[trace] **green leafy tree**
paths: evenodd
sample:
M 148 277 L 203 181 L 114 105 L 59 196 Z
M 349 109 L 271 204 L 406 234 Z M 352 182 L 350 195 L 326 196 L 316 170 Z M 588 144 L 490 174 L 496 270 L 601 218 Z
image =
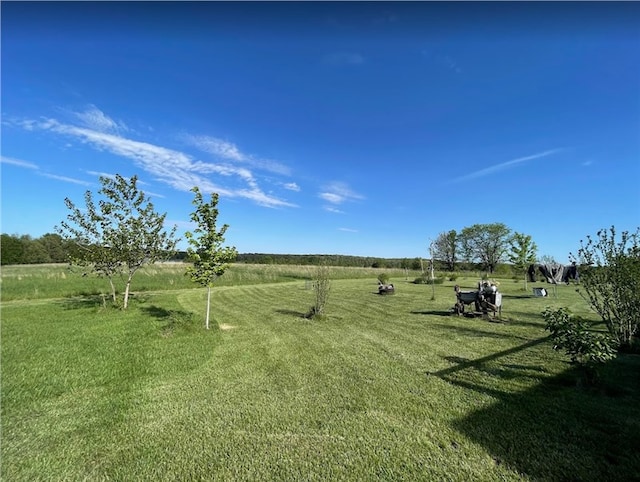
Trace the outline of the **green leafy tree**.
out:
M 595 239 L 587 236 L 585 241 L 581 241 L 577 254 L 569 256 L 578 266 L 581 286 L 578 290 L 593 308 L 602 318 L 611 334 L 617 341 L 623 350 L 631 348 L 634 338 L 638 335 L 640 324 L 640 311 L 638 307 L 640 288 L 640 227 L 633 233 L 624 230 L 618 239 L 614 225 L 610 229 L 599 230 Z
M 121 274 L 124 281 L 123 309 L 127 310 L 132 280 L 137 271 L 144 265 L 169 258 L 174 254 L 177 242 L 174 238 L 176 227 L 167 232 L 164 227 L 166 214 L 158 214 L 147 196 L 137 187 L 137 175 L 128 180 L 117 173 L 114 178 L 104 176 L 100 177 L 101 189 L 97 192 L 102 196 L 96 207 L 91 191 L 85 192 L 85 209 L 80 209 L 69 199 L 65 198 L 65 204 L 71 212 L 56 230 L 65 238 L 73 241 L 76 246 L 71 261 L 81 265 L 90 267 L 92 271 L 109 279 L 114 303 L 116 299 L 115 276 Z
M 433 254 L 435 259 L 444 262 L 445 266 L 448 271 L 454 271 L 457 260 L 458 252 L 458 236 L 456 230 L 451 230 L 449 231 L 440 233 L 433 243 Z
M 532 236 L 521 233 L 515 232 L 509 241 L 509 247 L 508 258 L 517 273 L 524 275 L 524 284 L 525 292 L 527 289 L 527 277 L 526 275 L 528 266 L 536 262 L 537 245 L 532 240 Z
M 19 264 L 24 263 L 24 258 L 25 242 L 19 237 L 6 234 L 2 234 L 0 244 L 0 259 L 2 265 Z
M 476 224 L 469 227 L 465 227 L 460 233 L 459 237 L 462 250 L 467 260 L 480 262 L 487 271 L 493 273 L 497 265 L 502 259 L 507 249 L 511 231 L 507 226 L 502 223 L 494 223 L 492 224 Z
M 211 288 L 216 279 L 223 274 L 229 266 L 237 257 L 236 247 L 223 247 L 225 240 L 224 235 L 229 227 L 226 223 L 218 231 L 216 225 L 219 212 L 217 206 L 219 197 L 218 193 L 212 193 L 210 203 L 205 203 L 198 187 L 194 187 L 190 190 L 196 194 L 192 203 L 197 207 L 191 215 L 191 219 L 197 226 L 194 231 L 185 233 L 189 246 L 187 251 L 188 259 L 193 265 L 187 268 L 187 273 L 193 281 L 207 288 L 207 297 L 205 327 L 209 330 L 210 308 Z
M 36 239 L 32 239 L 25 244 L 24 258 L 24 262 L 28 264 L 36 264 L 47 263 L 51 262 L 50 256 L 45 246 L 40 240 Z
M 58 263 L 64 263 L 67 259 L 67 251 L 64 239 L 58 234 L 52 233 L 48 233 L 37 239 L 42 243 L 48 254 L 51 262 Z

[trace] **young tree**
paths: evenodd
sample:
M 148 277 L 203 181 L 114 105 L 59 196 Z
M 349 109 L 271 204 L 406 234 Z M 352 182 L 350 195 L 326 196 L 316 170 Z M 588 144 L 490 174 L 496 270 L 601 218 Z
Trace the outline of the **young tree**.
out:
M 433 252 L 435 259 L 437 259 L 444 262 L 448 271 L 454 271 L 457 258 L 458 237 L 455 230 L 452 230 L 440 233 L 433 244 Z
M 559 264 L 557 260 L 551 255 L 546 254 L 541 256 L 540 256 L 537 261 L 541 264 L 553 265 L 557 265 Z
M 137 186 L 137 176 L 133 176 L 129 181 L 117 173 L 114 178 L 100 176 L 101 189 L 97 192 L 102 196 L 97 207 L 89 190 L 85 194 L 85 209 L 80 209 L 67 197 L 64 202 L 71 212 L 56 230 L 66 239 L 73 241 L 77 248 L 71 262 L 90 267 L 95 273 L 108 277 L 112 291 L 112 296 L 115 302 L 116 294 L 114 281 L 116 274 L 122 274 L 125 280 L 123 308 L 127 310 L 132 279 L 137 271 L 143 266 L 170 257 L 175 251 L 177 240 L 173 239 L 176 229 L 175 225 L 170 232 L 164 230 L 165 215 L 156 213 L 153 205 L 145 194 Z
M 231 262 L 237 258 L 237 252 L 235 247 L 221 247 L 225 240 L 224 235 L 229 226 L 226 224 L 218 231 L 216 226 L 218 213 L 217 205 L 219 197 L 218 193 L 212 193 L 210 203 L 205 203 L 198 187 L 194 187 L 190 190 L 196 194 L 192 203 L 197 207 L 191 215 L 191 219 L 197 226 L 194 232 L 186 232 L 185 235 L 190 246 L 187 251 L 189 260 L 194 264 L 186 270 L 193 281 L 207 288 L 207 297 L 205 327 L 209 330 L 211 288 L 215 280 L 225 272 Z
M 330 271 L 328 266 L 324 262 L 320 262 L 316 268 L 313 281 L 314 297 L 314 304 L 310 309 L 306 316 L 309 318 L 320 318 L 324 317 L 325 309 L 329 296 L 330 290 L 330 281 L 329 277 Z
M 509 246 L 510 250 L 508 254 L 508 259 L 513 265 L 516 272 L 524 274 L 524 289 L 527 290 L 527 275 L 526 275 L 528 266 L 535 263 L 536 258 L 537 246 L 530 235 L 515 232 L 509 241 Z
M 462 250 L 466 255 L 470 261 L 476 260 L 482 263 L 487 270 L 492 273 L 499 262 L 501 261 L 506 250 L 511 231 L 507 226 L 502 223 L 494 223 L 492 224 L 477 224 L 464 228 L 459 236 Z
M 586 236 L 586 242 L 581 241 L 577 255 L 570 254 L 570 258 L 578 264 L 581 285 L 586 293 L 584 297 L 590 305 L 602 318 L 611 334 L 615 337 L 621 348 L 626 349 L 630 348 L 640 329 L 640 311 L 637 306 L 640 292 L 640 227 L 633 234 L 623 230 L 618 240 L 613 226 L 608 230 L 603 229 L 597 232 L 597 239 Z

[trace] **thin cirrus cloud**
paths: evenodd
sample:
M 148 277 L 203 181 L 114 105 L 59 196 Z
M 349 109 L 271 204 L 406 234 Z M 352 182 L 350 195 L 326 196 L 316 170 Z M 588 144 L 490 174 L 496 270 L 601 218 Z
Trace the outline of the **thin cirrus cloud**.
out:
M 92 183 L 86 181 L 68 177 L 41 171 L 39 166 L 31 162 L 5 156 L 1 156 L 0 161 L 4 164 L 8 164 L 27 169 L 34 170 L 38 175 L 49 178 L 69 183 L 86 186 L 92 186 Z
M 105 114 L 94 105 L 89 105 L 85 111 L 74 114 L 86 127 L 102 132 L 119 132 L 128 130 L 127 126 L 122 122 L 114 120 Z
M 340 182 L 332 182 L 326 186 L 317 196 L 331 204 L 325 207 L 325 210 L 338 213 L 343 213 L 336 206 L 340 205 L 346 202 L 355 201 L 363 199 L 365 198 L 363 196 L 353 191 L 346 183 Z
M 93 183 L 64 176 L 42 172 L 40 175 L 48 178 L 74 184 L 85 186 L 92 186 Z
M 168 148 L 126 138 L 117 133 L 104 132 L 104 128 L 113 125 L 104 114 L 102 116 L 92 113 L 93 119 L 99 119 L 95 124 L 103 130 L 61 123 L 55 119 L 17 121 L 16 123 L 28 131 L 44 130 L 76 139 L 96 149 L 110 152 L 115 155 L 129 159 L 148 173 L 177 190 L 188 191 L 194 186 L 199 186 L 203 192 L 216 192 L 223 196 L 248 199 L 259 205 L 267 207 L 297 207 L 293 204 L 263 192 L 250 170 L 229 164 L 211 163 L 195 160 L 188 154 Z M 241 154 L 228 148 L 226 152 L 227 159 L 234 157 L 241 158 Z M 234 179 L 244 185 L 240 187 L 226 187 L 219 183 L 232 184 Z M 211 174 L 217 175 L 213 180 Z
M 20 167 L 34 170 L 38 170 L 39 168 L 37 165 L 30 162 L 14 158 L 4 156 L 0 156 L 0 161 L 5 164 L 14 165 Z
M 282 175 L 290 175 L 291 171 L 288 167 L 278 162 L 254 157 L 241 151 L 235 144 L 215 137 L 203 135 L 192 135 L 186 134 L 182 136 L 184 141 L 202 151 L 224 160 L 247 164 L 248 166 L 259 169 Z
M 524 163 L 528 161 L 545 157 L 562 151 L 564 149 L 552 149 L 540 153 L 518 158 L 498 164 L 487 167 L 453 179 L 451 182 L 460 182 L 475 179 L 499 172 L 512 167 L 516 165 Z

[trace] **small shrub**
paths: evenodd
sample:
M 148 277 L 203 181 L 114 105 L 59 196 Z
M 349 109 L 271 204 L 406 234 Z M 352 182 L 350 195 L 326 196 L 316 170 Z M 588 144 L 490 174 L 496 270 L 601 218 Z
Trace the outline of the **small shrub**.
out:
M 432 284 L 432 281 L 429 275 L 425 274 L 419 277 L 415 278 L 414 282 L 412 283 L 417 284 Z M 443 284 L 446 278 L 442 277 L 437 277 L 433 279 L 433 284 Z
M 317 268 L 314 276 L 313 285 L 315 297 L 314 304 L 306 315 L 307 318 L 314 319 L 320 319 L 324 318 L 326 304 L 328 300 L 330 290 L 329 269 L 327 265 L 319 265 Z
M 458 275 L 455 273 L 451 273 L 449 276 L 449 281 L 456 281 L 458 279 Z
M 377 278 L 380 283 L 384 284 L 388 284 L 390 278 L 388 274 L 386 273 L 380 273 Z
M 621 350 L 630 350 L 634 344 L 634 338 L 640 335 L 640 311 L 637 307 L 638 295 L 640 291 L 640 227 L 633 233 L 624 230 L 618 237 L 613 225 L 609 230 L 599 230 L 596 239 L 586 236 L 586 242 L 582 242 L 577 256 L 570 256 L 578 266 L 581 287 L 576 290 L 602 318 L 612 336 L 616 339 Z
M 541 313 L 547 323 L 545 329 L 551 333 L 555 350 L 564 350 L 566 355 L 570 357 L 572 363 L 579 365 L 584 371 L 587 382 L 592 383 L 597 380 L 597 366 L 615 357 L 615 341 L 609 334 L 591 331 L 587 322 L 581 318 L 571 315 L 568 309 L 562 308 L 555 310 L 548 307 Z

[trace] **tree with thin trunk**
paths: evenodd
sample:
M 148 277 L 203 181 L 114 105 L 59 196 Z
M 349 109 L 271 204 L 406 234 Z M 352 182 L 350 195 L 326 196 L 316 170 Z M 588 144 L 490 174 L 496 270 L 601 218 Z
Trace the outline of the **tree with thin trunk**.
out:
M 164 227 L 166 214 L 158 214 L 146 194 L 137 187 L 137 175 L 127 179 L 118 174 L 113 177 L 100 176 L 101 189 L 97 192 L 103 197 L 98 201 L 97 207 L 90 190 L 85 193 L 85 209 L 80 209 L 69 199 L 65 198 L 65 204 L 71 212 L 56 230 L 64 237 L 76 244 L 70 262 L 88 267 L 97 274 L 108 278 L 114 302 L 116 301 L 115 275 L 121 275 L 124 281 L 123 309 L 127 309 L 128 305 L 132 280 L 137 271 L 145 265 L 168 258 L 175 253 L 175 248 L 178 241 L 173 239 L 176 229 L 175 225 L 168 233 Z
M 216 224 L 219 212 L 217 208 L 219 197 L 218 193 L 212 193 L 210 202 L 206 204 L 198 187 L 194 187 L 190 190 L 196 194 L 192 203 L 197 207 L 191 215 L 191 219 L 197 226 L 193 232 L 186 232 L 185 235 L 190 246 L 187 251 L 189 261 L 194 264 L 187 269 L 187 273 L 193 281 L 207 288 L 207 294 L 205 327 L 209 330 L 211 288 L 218 277 L 224 274 L 230 263 L 236 259 L 237 253 L 235 247 L 223 247 L 225 240 L 224 236 L 229 226 L 225 223 L 218 232 Z
M 472 260 L 477 260 L 491 273 L 493 273 L 497 265 L 502 259 L 505 253 L 510 235 L 511 230 L 504 223 L 493 223 L 491 224 L 476 224 L 472 226 L 464 228 L 460 234 L 460 240 L 463 253 Z
M 508 254 L 508 258 L 517 273 L 524 275 L 524 288 L 527 292 L 527 267 L 536 262 L 537 245 L 532 240 L 532 236 L 521 233 L 515 232 L 509 241 L 509 246 L 510 250 Z
M 454 271 L 458 253 L 457 251 L 458 243 L 458 236 L 456 230 L 452 230 L 440 233 L 433 244 L 433 256 L 444 263 L 448 271 Z

